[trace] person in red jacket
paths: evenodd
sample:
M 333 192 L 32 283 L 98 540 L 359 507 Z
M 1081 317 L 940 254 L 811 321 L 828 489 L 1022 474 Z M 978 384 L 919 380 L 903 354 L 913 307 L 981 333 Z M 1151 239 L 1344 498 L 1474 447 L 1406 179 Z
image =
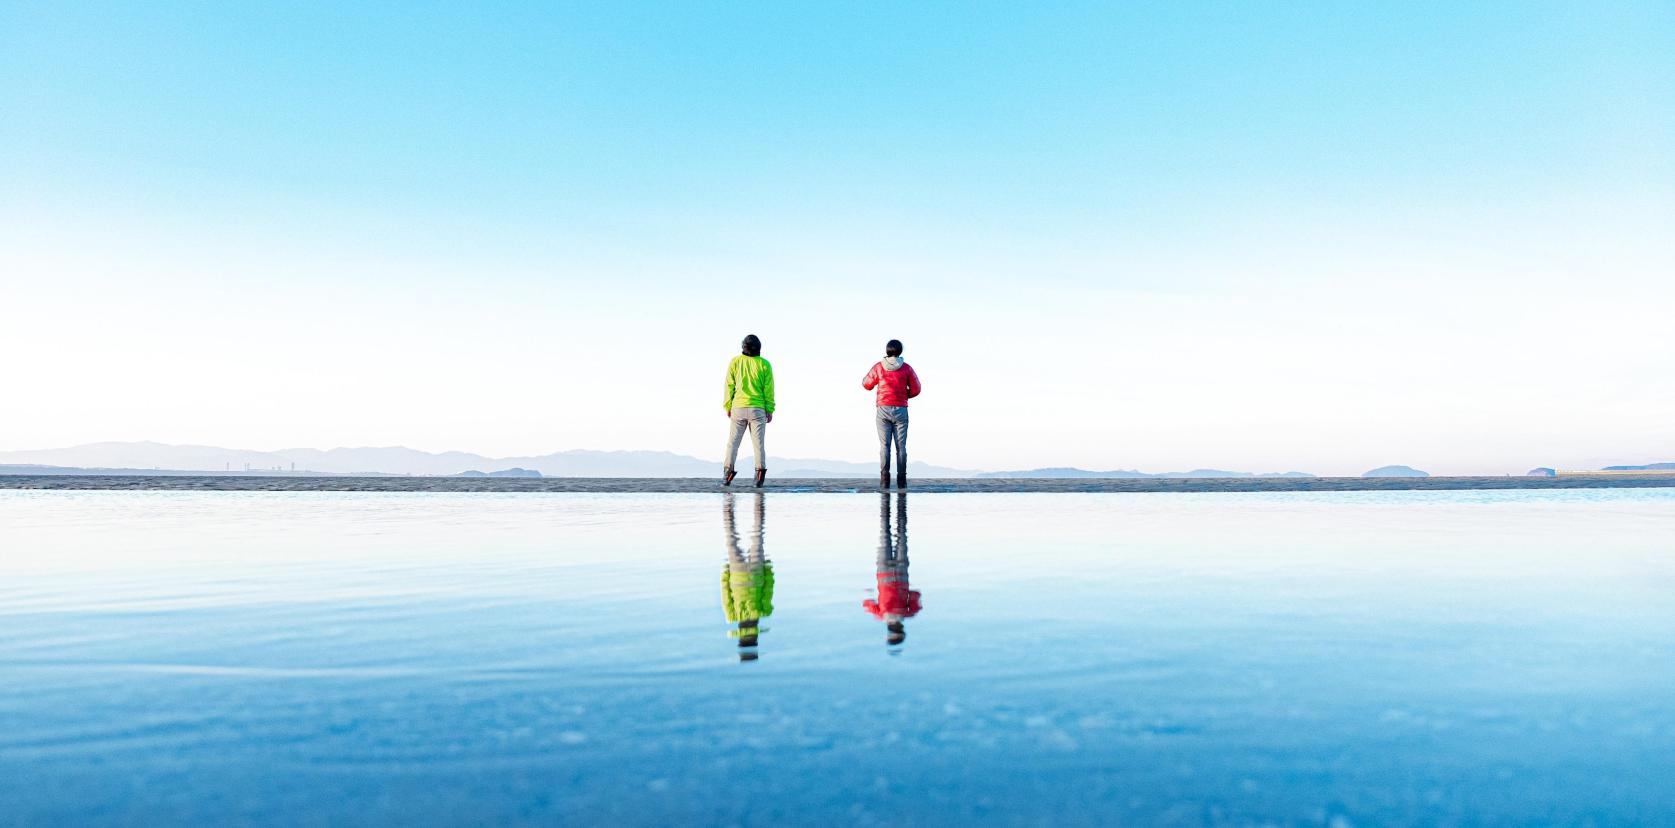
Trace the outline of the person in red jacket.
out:
M 907 462 L 908 400 L 919 395 L 922 389 L 920 381 L 912 367 L 900 358 L 903 348 L 899 340 L 892 339 L 886 344 L 886 357 L 873 366 L 863 379 L 862 387 L 867 390 L 876 390 L 876 428 L 880 446 L 880 486 L 885 489 L 889 488 L 890 455 L 892 444 L 895 450 L 898 488 L 905 488 L 907 484 Z
M 868 613 L 885 622 L 887 631 L 886 646 L 900 646 L 905 640 L 904 620 L 917 614 L 921 610 L 920 593 L 909 587 L 907 537 L 907 503 L 905 494 L 899 494 L 895 536 L 892 538 L 890 525 L 891 507 L 889 494 L 881 494 L 880 529 L 876 574 L 877 598 L 864 600 L 861 605 Z

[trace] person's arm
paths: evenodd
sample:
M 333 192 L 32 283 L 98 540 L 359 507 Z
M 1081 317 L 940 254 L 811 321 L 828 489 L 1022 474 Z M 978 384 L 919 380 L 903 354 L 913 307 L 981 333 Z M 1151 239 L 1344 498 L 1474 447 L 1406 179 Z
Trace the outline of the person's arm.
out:
M 910 398 L 917 397 L 921 392 L 922 386 L 916 372 L 911 366 L 905 366 L 908 373 L 908 383 L 907 396 Z
M 873 390 L 876 386 L 879 380 L 879 367 L 876 363 L 863 378 L 862 386 L 864 390 Z
M 731 415 L 731 405 L 735 395 L 737 387 L 734 368 L 736 363 L 729 363 L 724 383 L 724 409 L 730 418 Z
M 775 385 L 773 371 L 771 363 L 765 363 L 761 384 L 764 401 L 764 410 L 768 415 L 770 419 L 775 409 Z

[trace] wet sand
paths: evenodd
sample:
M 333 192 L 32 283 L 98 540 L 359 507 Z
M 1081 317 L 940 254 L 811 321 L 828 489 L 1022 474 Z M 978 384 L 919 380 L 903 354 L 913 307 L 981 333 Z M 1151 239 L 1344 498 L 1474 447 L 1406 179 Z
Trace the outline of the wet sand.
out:
M 378 492 L 478 492 L 687 493 L 756 491 L 744 477 L 724 489 L 716 479 L 684 478 L 541 478 L 365 477 L 122 475 L 0 475 L 0 489 L 90 490 Z M 1585 489 L 1675 487 L 1675 475 L 1615 475 L 1562 477 L 1293 478 L 1141 479 L 926 479 L 910 481 L 909 491 L 944 493 L 1063 493 L 1270 492 Z M 765 492 L 877 493 L 879 487 L 868 479 L 769 479 Z

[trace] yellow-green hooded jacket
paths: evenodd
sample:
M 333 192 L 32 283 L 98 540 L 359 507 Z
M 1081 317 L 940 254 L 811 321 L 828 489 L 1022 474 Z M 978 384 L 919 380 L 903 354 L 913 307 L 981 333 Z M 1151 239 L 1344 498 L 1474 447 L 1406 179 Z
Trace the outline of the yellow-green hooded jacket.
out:
M 721 594 L 724 612 L 728 622 L 755 621 L 768 616 L 773 612 L 772 602 L 774 585 L 774 577 L 771 564 L 764 563 L 759 569 L 753 567 L 747 571 L 735 572 L 729 567 L 723 567 L 721 579 Z
M 772 366 L 765 358 L 742 355 L 733 358 L 728 367 L 725 382 L 724 409 L 729 410 L 739 408 L 759 408 L 771 414 L 775 409 L 774 380 Z

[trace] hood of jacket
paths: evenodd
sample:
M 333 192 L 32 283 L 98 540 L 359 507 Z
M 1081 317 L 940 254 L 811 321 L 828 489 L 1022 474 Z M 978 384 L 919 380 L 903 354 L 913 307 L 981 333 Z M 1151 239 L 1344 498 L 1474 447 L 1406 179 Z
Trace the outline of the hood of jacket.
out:
M 881 364 L 887 371 L 897 371 L 905 365 L 904 360 L 898 356 L 886 356 L 881 360 Z

